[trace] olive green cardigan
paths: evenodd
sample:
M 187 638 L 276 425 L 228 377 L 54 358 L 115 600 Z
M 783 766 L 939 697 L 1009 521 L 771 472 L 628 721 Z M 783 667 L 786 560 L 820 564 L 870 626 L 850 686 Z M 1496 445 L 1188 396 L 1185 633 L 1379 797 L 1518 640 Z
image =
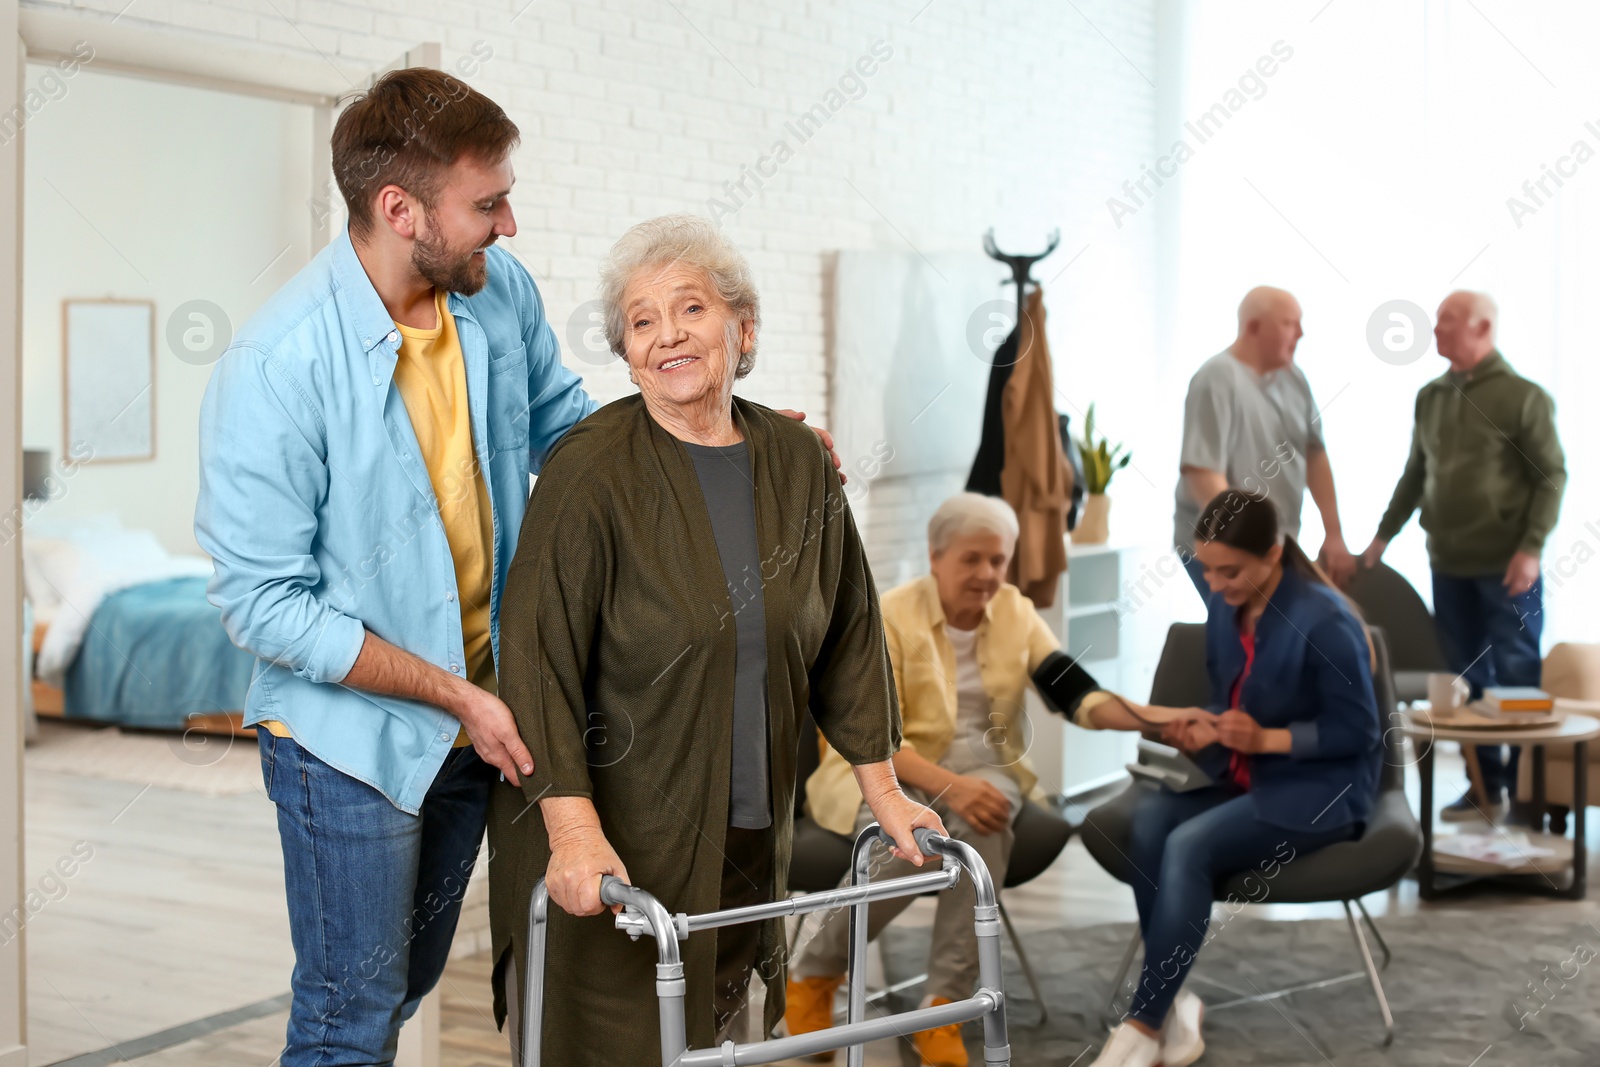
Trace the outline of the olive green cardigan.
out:
M 549 859 L 549 847 L 538 798 L 566 796 L 592 797 L 604 831 L 635 884 L 660 898 L 670 912 L 704 913 L 719 907 L 730 780 L 735 641 L 732 606 L 709 518 L 688 450 L 651 418 L 636 395 L 603 407 L 569 432 L 555 448 L 535 485 L 500 609 L 499 688 L 536 763 L 521 788 L 497 784 L 489 808 L 490 893 L 497 1019 L 505 1018 L 500 972 L 514 954 L 521 975 L 529 898 Z M 798 725 L 808 706 L 829 744 L 856 764 L 888 761 L 900 745 L 900 719 L 873 580 L 837 474 L 812 429 L 759 405 L 735 398 L 734 418 L 750 447 L 766 618 L 774 882 L 762 887 L 771 900 L 786 892 L 794 803 Z M 632 942 L 606 915 L 576 920 L 552 905 L 545 974 L 544 1062 L 567 1066 L 659 1063 L 653 941 Z M 712 1044 L 716 931 L 705 931 L 684 942 L 690 1047 Z M 767 980 L 767 1027 L 782 1016 L 785 944 L 776 919 L 763 926 L 760 975 Z

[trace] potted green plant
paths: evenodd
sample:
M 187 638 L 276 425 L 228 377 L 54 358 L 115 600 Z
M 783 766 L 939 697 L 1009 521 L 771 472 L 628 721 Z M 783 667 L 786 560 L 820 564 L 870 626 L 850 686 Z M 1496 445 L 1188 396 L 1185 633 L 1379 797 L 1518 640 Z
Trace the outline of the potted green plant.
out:
M 1106 494 L 1112 475 L 1129 464 L 1132 455 L 1122 444 L 1110 445 L 1104 434 L 1096 438 L 1095 406 L 1091 403 L 1085 416 L 1082 437 L 1075 442 L 1082 462 L 1086 495 L 1083 511 L 1071 536 L 1074 544 L 1104 544 L 1108 539 L 1109 498 Z

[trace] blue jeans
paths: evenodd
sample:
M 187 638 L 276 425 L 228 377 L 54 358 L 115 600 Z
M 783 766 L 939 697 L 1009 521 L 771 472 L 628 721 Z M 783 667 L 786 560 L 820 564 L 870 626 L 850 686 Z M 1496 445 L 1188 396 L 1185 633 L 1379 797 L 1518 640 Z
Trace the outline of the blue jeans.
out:
M 494 772 L 469 746 L 452 750 L 427 793 L 419 817 L 400 811 L 378 790 L 331 767 L 293 741 L 259 730 L 258 739 L 266 792 L 277 808 L 295 963 L 292 979 L 293 999 L 281 1067 L 388 1067 L 396 1055 L 399 1028 L 441 977 L 464 895 L 485 830 L 487 804 Z
M 1226 784 L 1183 793 L 1147 788 L 1134 809 L 1128 856 L 1135 868 L 1132 879 L 1144 949 L 1141 978 L 1130 1009 L 1131 1017 L 1153 1028 L 1160 1028 L 1207 936 L 1217 883 L 1242 872 L 1252 871 L 1248 902 L 1261 903 L 1271 899 L 1272 879 L 1297 856 L 1358 836 L 1360 824 L 1307 832 L 1269 826 L 1258 818 L 1255 798 Z M 1221 934 L 1221 924 L 1210 936 Z
M 1432 572 L 1435 627 L 1448 667 L 1468 680 L 1472 699 L 1478 699 L 1486 687 L 1497 686 L 1539 686 L 1541 679 L 1542 577 L 1526 593 L 1512 599 L 1502 584 L 1502 573 L 1468 578 Z M 1515 794 L 1520 748 L 1511 745 L 1509 759 L 1502 758 L 1502 746 L 1477 746 L 1477 754 L 1486 790 L 1492 802 L 1501 792 Z

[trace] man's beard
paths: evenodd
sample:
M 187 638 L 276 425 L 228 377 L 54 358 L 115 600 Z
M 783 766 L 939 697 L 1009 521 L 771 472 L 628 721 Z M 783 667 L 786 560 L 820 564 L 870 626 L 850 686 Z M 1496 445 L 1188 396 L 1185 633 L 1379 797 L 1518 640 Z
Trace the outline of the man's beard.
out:
M 477 261 L 472 252 L 461 255 L 452 255 L 442 235 L 436 232 L 429 236 L 418 236 L 413 243 L 412 263 L 420 275 L 437 289 L 469 296 L 481 290 L 487 283 L 487 257 Z

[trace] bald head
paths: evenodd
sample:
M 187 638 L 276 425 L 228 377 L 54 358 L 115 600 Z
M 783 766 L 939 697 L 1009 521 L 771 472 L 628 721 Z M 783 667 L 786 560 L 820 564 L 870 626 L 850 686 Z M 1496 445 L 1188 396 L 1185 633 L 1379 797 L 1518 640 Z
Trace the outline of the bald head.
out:
M 1498 312 L 1494 301 L 1486 293 L 1458 290 L 1448 295 L 1439 306 L 1434 330 L 1436 345 L 1440 355 L 1449 361 L 1453 369 L 1462 372 L 1469 371 L 1494 350 Z
M 1240 303 L 1238 311 L 1238 333 L 1232 349 L 1235 357 L 1262 373 L 1288 366 L 1293 358 L 1296 346 L 1303 333 L 1301 326 L 1302 312 L 1297 300 L 1286 290 L 1261 285 L 1249 291 Z

